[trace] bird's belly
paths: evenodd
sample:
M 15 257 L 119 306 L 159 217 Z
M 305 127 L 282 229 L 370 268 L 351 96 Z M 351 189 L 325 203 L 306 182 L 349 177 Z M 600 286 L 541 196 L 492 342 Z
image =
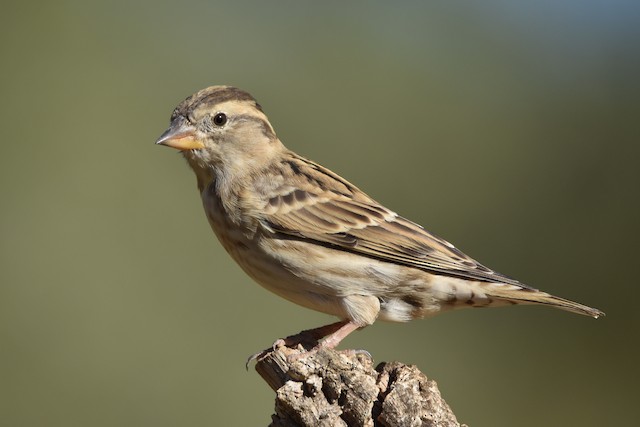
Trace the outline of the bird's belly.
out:
M 440 310 L 440 301 L 432 298 L 427 290 L 428 277 L 420 271 L 297 240 L 265 238 L 253 248 L 248 243 L 240 250 L 234 248 L 228 251 L 245 272 L 266 289 L 296 304 L 344 319 L 357 317 L 362 318 L 364 323 L 372 323 L 376 317 L 386 321 L 405 322 L 415 318 L 433 315 Z M 370 310 L 376 311 L 371 318 Z
M 309 266 L 300 269 L 298 255 L 293 255 L 294 261 L 281 253 L 275 253 L 254 242 L 245 242 L 245 245 L 224 245 L 230 255 L 248 275 L 264 288 L 294 303 L 310 309 L 343 318 L 349 317 L 342 300 L 349 292 L 350 288 L 348 284 L 336 279 L 329 274 L 324 274 L 320 269 Z
M 324 285 L 313 279 L 313 269 L 308 265 L 302 270 L 296 260 L 301 260 L 301 254 L 291 253 L 286 248 L 282 248 L 277 252 L 266 242 L 273 239 L 257 236 L 250 238 L 240 230 L 227 223 L 222 223 L 208 215 L 211 227 L 224 248 L 245 273 L 263 287 L 281 297 L 301 306 L 317 311 L 343 318 L 348 317 L 342 302 L 339 289 L 340 285 L 330 280 L 325 276 Z M 315 269 L 317 276 L 319 271 Z
M 243 270 L 260 285 L 279 296 L 304 307 L 345 319 L 353 317 L 353 298 L 374 297 L 375 303 L 368 301 L 369 309 L 375 309 L 377 317 L 382 320 L 404 322 L 412 319 L 432 316 L 443 310 L 459 306 L 461 291 L 465 294 L 468 281 L 435 275 L 424 271 L 366 257 L 300 240 L 284 238 L 280 239 L 257 231 L 250 233 L 237 227 L 225 220 L 223 215 L 211 215 L 219 206 L 210 206 L 206 209 L 211 227 L 225 249 Z

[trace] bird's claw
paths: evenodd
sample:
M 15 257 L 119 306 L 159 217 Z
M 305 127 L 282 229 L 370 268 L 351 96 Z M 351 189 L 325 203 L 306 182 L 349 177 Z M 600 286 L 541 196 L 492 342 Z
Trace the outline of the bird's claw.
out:
M 357 355 L 363 355 L 370 359 L 373 363 L 373 358 L 371 354 L 371 353 L 366 350 L 362 349 L 355 349 L 353 350 L 345 350 L 345 352 L 352 352 L 352 354 Z
M 250 356 L 247 360 L 244 367 L 248 370 L 250 365 L 253 361 L 260 362 L 271 353 L 277 351 L 281 347 L 287 345 L 286 339 L 278 339 L 273 343 L 271 347 L 263 350 Z

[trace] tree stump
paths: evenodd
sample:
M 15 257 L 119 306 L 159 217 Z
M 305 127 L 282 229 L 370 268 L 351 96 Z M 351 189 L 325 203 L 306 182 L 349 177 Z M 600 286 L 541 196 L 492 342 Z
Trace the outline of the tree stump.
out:
M 429 379 L 416 367 L 397 362 L 381 363 L 374 369 L 372 360 L 367 355 L 324 349 L 308 353 L 301 349 L 279 347 L 256 363 L 256 370 L 276 393 L 275 412 L 272 416 L 272 427 L 315 426 L 397 426 L 460 427 L 453 412 L 441 396 L 435 381 Z

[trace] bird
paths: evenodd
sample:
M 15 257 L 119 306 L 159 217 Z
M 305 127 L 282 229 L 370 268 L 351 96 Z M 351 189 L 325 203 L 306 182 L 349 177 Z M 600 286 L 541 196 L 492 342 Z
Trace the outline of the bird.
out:
M 491 307 L 524 304 L 545 305 L 596 318 L 604 315 L 603 311 L 535 289 L 485 266 L 465 254 L 450 243 L 384 206 L 338 174 L 293 152 L 283 145 L 260 105 L 250 93 L 232 86 L 210 86 L 188 97 L 175 108 L 170 119 L 170 126 L 155 142 L 179 150 L 194 173 L 206 216 L 215 235 L 234 261 L 256 282 L 268 290 L 295 304 L 337 317 L 340 321 L 278 339 L 274 345 L 294 345 L 310 338 L 314 345 L 308 351 L 335 347 L 348 335 L 377 321 L 407 322 L 463 307 Z

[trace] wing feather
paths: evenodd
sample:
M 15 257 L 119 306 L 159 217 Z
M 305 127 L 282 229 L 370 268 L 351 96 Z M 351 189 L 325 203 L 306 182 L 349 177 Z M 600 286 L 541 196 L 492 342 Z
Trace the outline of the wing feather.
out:
M 505 283 L 525 287 L 522 283 L 489 269 L 466 255 L 446 241 L 430 233 L 420 226 L 392 212 L 340 177 L 318 165 L 300 157 L 292 155 L 291 176 L 286 177 L 286 186 L 274 189 L 272 198 L 267 203 L 268 209 L 263 221 L 266 229 L 288 236 L 385 261 L 420 269 L 438 274 L 449 275 L 474 280 Z

